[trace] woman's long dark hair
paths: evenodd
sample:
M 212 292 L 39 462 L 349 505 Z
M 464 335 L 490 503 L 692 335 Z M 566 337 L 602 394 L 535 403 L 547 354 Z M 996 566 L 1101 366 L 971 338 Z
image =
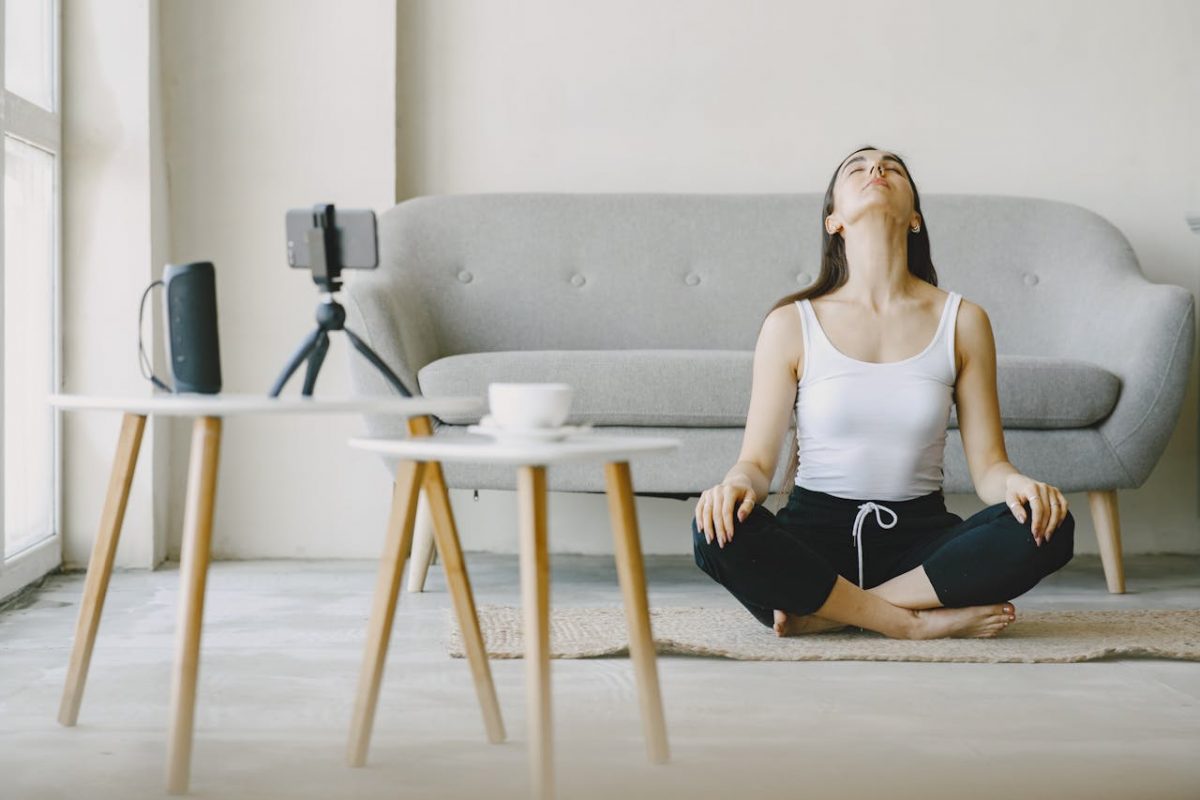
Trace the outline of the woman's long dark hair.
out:
M 812 299 L 831 292 L 844 284 L 848 278 L 844 238 L 839 234 L 829 234 L 824 221 L 833 211 L 834 188 L 842 165 L 853 154 L 861 151 L 880 149 L 867 145 L 859 148 L 846 156 L 835 170 L 825 193 L 820 223 L 822 230 L 821 267 L 816 281 L 801 291 L 783 298 L 774 304 L 766 316 L 783 306 L 792 304 L 805 298 Z M 909 231 L 907 248 L 908 272 L 934 286 L 938 286 L 937 275 L 931 257 L 928 225 L 921 208 L 919 194 L 907 166 L 899 156 L 892 153 L 903 167 L 912 191 L 915 211 L 920 217 L 920 232 Z M 778 495 L 784 502 L 794 486 L 798 464 L 798 416 L 794 405 L 792 412 L 793 422 L 789 461 L 784 474 L 788 477 Z

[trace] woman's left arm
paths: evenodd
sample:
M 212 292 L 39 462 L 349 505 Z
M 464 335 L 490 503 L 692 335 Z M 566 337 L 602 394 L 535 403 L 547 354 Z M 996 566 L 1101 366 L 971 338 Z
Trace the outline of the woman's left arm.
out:
M 1004 442 L 997 390 L 995 342 L 989 318 L 983 308 L 963 298 L 960 302 L 955 334 L 956 354 L 960 364 L 954 390 L 959 428 L 972 481 L 981 500 L 988 505 L 1004 501 L 1020 523 L 1027 521 L 1024 505 L 1027 501 L 1033 517 L 1031 530 L 1038 544 L 1050 537 L 1067 514 L 1067 501 L 1056 487 L 1023 475 L 1009 462 Z

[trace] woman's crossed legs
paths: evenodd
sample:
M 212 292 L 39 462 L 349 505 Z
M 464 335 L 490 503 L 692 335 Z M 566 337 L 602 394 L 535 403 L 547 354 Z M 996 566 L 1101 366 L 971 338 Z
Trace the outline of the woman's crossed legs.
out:
M 896 638 L 929 638 L 997 635 L 1016 615 L 1009 598 L 1019 596 L 1067 563 L 1073 555 L 1074 518 L 1069 512 L 1047 541 L 1038 547 L 1031 531 L 1032 514 L 1026 513 L 1026 523 L 1018 522 L 1004 503 L 994 504 L 944 529 L 923 535 L 897 556 L 866 546 L 867 590 L 858 587 L 856 558 L 848 530 L 798 532 L 759 505 L 742 522 L 735 518 L 734 537 L 723 547 L 706 541 L 703 531 L 692 525 L 695 563 L 729 591 L 761 622 L 782 635 L 814 633 L 853 624 Z M 795 519 L 796 510 L 789 505 L 787 521 Z

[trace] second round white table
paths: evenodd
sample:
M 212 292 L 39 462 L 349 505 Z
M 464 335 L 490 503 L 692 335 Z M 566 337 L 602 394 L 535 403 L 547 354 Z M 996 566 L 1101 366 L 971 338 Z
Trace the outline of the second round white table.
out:
M 586 432 L 559 442 L 501 443 L 476 434 L 407 439 L 351 439 L 351 446 L 400 459 L 376 592 L 368 627 L 366 648 L 349 741 L 348 761 L 356 767 L 365 763 L 405 559 L 411 545 L 419 491 L 424 484 L 429 499 L 446 496 L 439 463 L 445 461 L 509 464 L 518 468 L 519 540 L 532 796 L 546 800 L 554 795 L 549 663 L 549 564 L 547 538 L 547 467 L 552 464 L 590 460 L 604 461 L 609 511 L 614 537 L 616 566 L 622 592 L 649 760 L 655 764 L 668 761 L 668 744 L 650 622 L 642 553 L 635 509 L 629 459 L 639 455 L 666 452 L 682 446 L 679 440 L 659 437 L 605 436 Z M 430 503 L 436 542 L 459 540 L 448 502 Z M 473 666 L 481 660 L 472 650 L 483 643 L 464 637 L 465 650 Z M 457 553 L 441 553 L 448 575 L 458 570 Z M 450 589 L 457 608 L 465 604 L 452 583 Z

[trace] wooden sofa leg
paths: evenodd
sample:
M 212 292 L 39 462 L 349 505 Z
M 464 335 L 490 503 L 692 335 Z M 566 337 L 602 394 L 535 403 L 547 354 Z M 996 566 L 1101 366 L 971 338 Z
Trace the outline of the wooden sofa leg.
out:
M 1125 583 L 1120 535 L 1120 526 L 1117 491 L 1109 490 L 1088 492 L 1090 510 L 1097 537 L 1108 589 L 1112 593 L 1125 593 Z
M 426 578 L 435 550 L 433 523 L 426 491 L 422 489 L 419 495 L 414 531 L 407 586 L 407 592 L 423 592 Z
M 409 570 L 407 592 L 422 592 L 429 567 L 433 562 L 436 551 L 430 509 L 425 488 L 421 486 L 412 540 L 409 556 Z M 433 435 L 433 422 L 429 415 L 419 415 L 407 418 L 406 425 L 409 437 L 428 437 Z

